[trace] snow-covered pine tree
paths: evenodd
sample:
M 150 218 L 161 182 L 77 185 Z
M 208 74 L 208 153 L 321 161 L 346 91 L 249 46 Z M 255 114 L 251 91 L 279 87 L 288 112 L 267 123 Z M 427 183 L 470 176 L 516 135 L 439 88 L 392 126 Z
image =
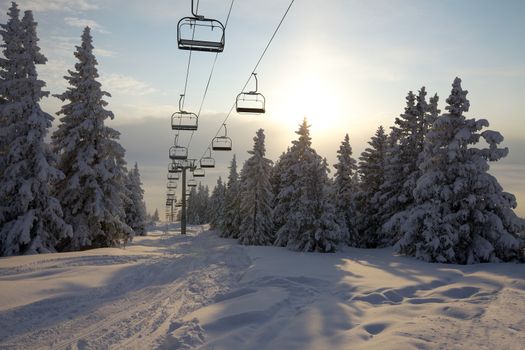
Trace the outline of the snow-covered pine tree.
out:
M 427 92 L 423 86 L 416 97 L 411 90 L 406 98 L 406 105 L 404 113 L 397 118 L 389 136 L 385 166 L 385 179 L 374 201 L 379 204 L 379 213 L 382 223 L 379 245 L 393 245 L 400 239 L 400 232 L 393 223 L 396 219 L 396 213 L 401 212 L 411 207 L 414 201 L 412 193 L 421 174 L 419 167 L 419 157 L 422 150 L 425 136 L 438 114 L 437 104 L 438 98 L 436 94 L 428 104 L 426 98 Z
M 288 151 L 289 153 L 289 146 L 287 150 L 287 151 L 282 153 L 279 157 L 276 162 L 274 162 L 271 172 L 270 178 L 270 182 L 272 189 L 274 201 L 271 207 L 275 207 L 276 199 L 278 193 L 279 193 L 281 184 L 280 177 L 283 171 L 282 170 L 281 161 L 285 156 Z
M 210 199 L 210 207 L 209 211 L 210 215 L 209 222 L 210 220 L 210 228 L 219 232 L 222 232 L 223 228 L 224 218 L 224 206 L 225 202 L 226 188 L 222 181 L 222 177 L 218 177 L 217 183 L 212 192 Z
M 357 190 L 353 178 L 357 171 L 357 162 L 352 156 L 352 148 L 350 144 L 348 134 L 346 134 L 344 139 L 341 143 L 339 150 L 337 152 L 338 163 L 333 166 L 336 170 L 334 177 L 334 187 L 336 208 L 339 214 L 344 216 L 347 229 L 349 233 L 349 245 L 353 246 L 357 245 L 357 231 L 355 225 L 355 206 L 354 201 Z
M 192 224 L 194 225 L 199 223 L 199 214 L 197 210 L 199 197 L 198 199 L 197 194 L 197 187 L 191 187 L 186 203 L 186 217 L 187 223 Z M 199 182 L 199 186 L 201 186 L 200 184 Z
M 153 214 L 152 219 L 155 223 L 156 222 L 160 221 L 160 217 L 159 215 L 158 208 L 156 208 Z
M 13 2 L 7 13 L 8 20 L 6 24 L 0 24 L 0 34 L 3 40 L 1 47 L 3 48 L 3 57 L 0 57 L 0 175 L 1 177 L 7 165 L 7 161 L 9 146 L 16 136 L 15 128 L 16 122 L 19 117 L 20 92 L 19 85 L 24 74 L 22 62 L 22 56 L 24 55 L 23 38 L 24 33 L 20 19 L 20 11 L 16 3 Z M 0 252 L 2 251 L 1 244 L 2 244 L 0 239 Z
M 65 176 L 51 165 L 55 160 L 44 140 L 54 118 L 40 109 L 39 100 L 50 93 L 42 90 L 46 83 L 38 79 L 36 64 L 44 64 L 47 60 L 41 53 L 37 43 L 36 24 L 31 11 L 25 11 L 23 19 L 19 21 L 19 11 L 14 1 L 8 13 L 9 20 L 0 32 L 4 40 L 4 59 L 0 60 L 2 65 L 0 91 L 3 101 L 0 112 L 4 118 L 1 131 L 2 137 L 7 142 L 4 146 L 3 169 L 0 179 L 0 197 L 2 201 L 0 205 L 0 255 L 9 255 L 53 252 L 60 239 L 71 235 L 71 227 L 65 223 L 59 201 L 51 195 L 51 185 Z
M 294 163 L 290 147 L 288 147 L 287 151 L 281 154 L 281 155 L 273 168 L 272 183 L 274 194 L 274 202 L 272 214 L 272 220 L 274 224 L 275 240 L 274 245 L 279 246 L 286 246 L 288 242 L 288 236 L 289 232 L 281 229 L 287 221 L 288 216 L 290 212 L 290 206 L 293 199 L 292 196 L 292 185 L 296 180 L 296 173 L 290 170 Z
M 204 224 L 209 222 L 209 190 L 207 186 L 203 186 L 199 181 L 198 187 L 190 189 L 190 196 L 187 202 L 187 219 L 188 223 L 195 224 Z
M 97 61 L 93 53 L 92 37 L 88 26 L 83 30 L 81 46 L 76 47 L 75 56 L 78 60 L 74 70 L 68 71 L 69 75 L 65 77 L 70 86 L 66 92 L 55 96 L 64 101 L 68 101 L 58 113 L 62 115 L 61 122 L 52 137 L 53 145 L 59 157 L 59 167 L 66 176 L 56 189 L 56 194 L 62 203 L 68 223 L 72 224 L 74 232 L 71 240 L 64 243 L 64 249 L 73 250 L 84 248 L 113 246 L 127 240 L 133 231 L 125 223 L 124 196 L 126 192 L 125 183 L 125 149 L 118 143 L 119 132 L 105 125 L 105 119 L 114 117 L 112 112 L 104 108 L 108 104 L 103 98 L 111 95 L 101 89 L 101 85 L 98 81 Z
M 311 139 L 309 133 L 309 127 L 305 118 L 297 131 L 300 139 L 293 141 L 289 154 L 291 165 L 285 169 L 286 173 L 282 178 L 286 180 L 295 179 L 290 185 L 281 186 L 280 199 L 286 198 L 288 210 L 286 222 L 277 231 L 277 242 L 282 242 L 283 236 L 287 238 L 286 245 L 288 249 L 302 251 L 332 252 L 336 250 L 337 244 L 347 239 L 348 233 L 343 218 L 337 214 L 335 206 L 332 201 L 331 185 L 328 176 L 328 165 L 325 159 L 319 156 L 311 146 Z
M 209 189 L 207 185 L 205 186 L 200 186 L 198 194 L 199 198 L 198 207 L 199 218 L 200 218 L 199 224 L 204 224 L 209 223 Z
M 241 201 L 240 205 L 241 217 L 241 221 L 239 237 L 239 243 L 247 245 L 272 245 L 274 241 L 272 215 L 273 195 L 270 180 L 272 165 L 272 161 L 265 157 L 265 135 L 263 129 L 259 129 L 254 138 L 254 143 L 253 150 L 247 152 L 252 155 L 244 164 L 242 172 L 241 185 Z
M 240 208 L 240 183 L 239 176 L 237 169 L 236 157 L 234 155 L 231 162 L 230 169 L 225 197 L 224 210 L 224 217 L 223 228 L 221 233 L 221 237 L 232 238 L 239 238 L 239 230 L 241 221 Z
M 462 113 L 469 111 L 469 102 L 466 97 L 467 91 L 462 89 L 460 79 L 456 78 L 452 85 L 452 91 L 447 101 L 446 112 L 437 119 L 426 137 L 421 165 L 422 175 L 418 180 L 414 192 L 415 206 L 405 214 L 406 218 L 401 227 L 404 235 L 396 246 L 398 252 L 428 261 L 467 264 L 481 262 L 509 261 L 520 258 L 518 235 L 525 227 L 525 221 L 517 217 L 513 211 L 516 205 L 515 196 L 505 192 L 494 177 L 488 173 L 488 161 L 497 161 L 508 154 L 508 148 L 497 148 L 504 139 L 499 132 L 488 130 L 480 131 L 489 124 L 485 119 L 467 119 Z M 489 145 L 488 149 L 475 147 L 481 138 Z
M 126 186 L 129 197 L 126 206 L 125 204 L 126 220 L 126 224 L 133 229 L 135 235 L 145 235 L 145 227 L 147 219 L 146 208 L 144 202 L 144 192 L 137 163 L 135 162 L 134 168 L 129 171 L 127 177 Z
M 3 48 L 3 57 L 0 57 L 0 176 L 7 166 L 7 156 L 10 144 L 16 136 L 14 128 L 19 112 L 16 107 L 20 99 L 20 93 L 19 84 L 24 74 L 22 62 L 22 56 L 24 55 L 23 38 L 24 32 L 19 15 L 20 11 L 16 3 L 13 2 L 7 13 L 8 20 L 6 24 L 0 24 L 0 34 L 3 40 L 1 47 Z
M 375 200 L 382 184 L 384 182 L 385 164 L 388 136 L 384 133 L 384 129 L 381 125 L 369 142 L 370 147 L 366 148 L 359 158 L 358 170 L 360 179 L 360 187 L 356 196 L 356 218 L 358 234 L 359 238 L 357 246 L 370 248 L 377 247 L 379 243 L 379 239 L 378 234 L 382 224 L 382 219 L 379 215 L 379 204 Z

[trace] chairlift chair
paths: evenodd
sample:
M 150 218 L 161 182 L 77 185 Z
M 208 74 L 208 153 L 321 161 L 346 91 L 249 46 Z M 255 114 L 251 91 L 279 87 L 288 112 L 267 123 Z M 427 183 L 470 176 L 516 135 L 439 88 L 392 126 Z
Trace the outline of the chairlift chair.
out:
M 179 180 L 179 173 L 168 173 L 167 179 L 170 180 Z
M 182 203 L 180 202 L 176 202 L 175 205 L 175 207 L 179 208 L 182 207 Z
M 189 179 L 187 182 L 187 186 L 190 187 L 196 187 L 197 185 L 197 183 L 195 179 Z
M 180 164 L 178 162 L 174 161 L 170 163 L 169 162 L 168 168 L 168 172 L 171 173 L 180 173 L 181 171 Z
M 175 145 L 169 148 L 169 158 L 173 160 L 183 160 L 187 158 L 187 148 L 182 146 Z
M 228 151 L 232 150 L 232 142 L 231 138 L 228 137 L 227 134 L 226 124 L 223 124 L 225 131 L 225 132 L 224 136 L 218 136 L 213 138 L 212 143 L 212 150 L 217 151 Z
M 176 189 L 177 187 L 177 182 L 175 181 L 171 181 L 171 180 L 167 182 L 167 189 Z
M 225 27 L 220 21 L 202 16 L 194 12 L 193 0 L 191 2 L 191 11 L 193 16 L 184 17 L 178 22 L 177 33 L 178 48 L 184 50 L 188 50 L 210 52 L 214 52 L 218 53 L 224 51 L 225 37 Z
M 201 158 L 200 163 L 200 167 L 203 168 L 214 168 L 215 166 L 215 162 L 214 158 L 211 157 L 211 148 L 208 148 L 208 155 Z
M 256 73 L 252 73 L 255 79 L 255 91 L 244 92 L 244 91 L 238 94 L 236 100 L 236 109 L 237 113 L 261 114 L 265 113 L 265 97 L 260 93 L 258 93 L 258 82 Z
M 201 168 L 195 168 L 193 171 L 193 176 L 196 177 L 205 177 L 205 170 Z
M 167 192 L 167 196 L 170 197 L 174 197 L 176 193 L 174 189 L 168 189 Z
M 178 139 L 178 135 L 175 136 L 174 146 L 170 147 L 169 152 L 169 158 L 173 160 L 183 160 L 187 159 L 187 156 L 188 152 L 187 148 L 183 146 L 179 146 L 177 143 Z
M 182 100 L 184 96 L 182 93 L 179 100 L 179 111 L 172 114 L 171 119 L 172 130 L 186 130 L 193 131 L 197 130 L 198 126 L 198 116 L 194 113 L 189 112 L 182 110 Z
M 187 168 L 191 169 L 195 167 L 195 159 L 186 159 L 184 160 L 179 162 L 179 167 L 182 171 L 182 168 Z

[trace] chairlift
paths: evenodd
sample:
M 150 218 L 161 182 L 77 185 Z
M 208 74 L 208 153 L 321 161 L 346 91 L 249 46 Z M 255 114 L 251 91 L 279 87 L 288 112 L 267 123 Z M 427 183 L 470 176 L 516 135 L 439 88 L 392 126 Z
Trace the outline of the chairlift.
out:
M 225 132 L 224 136 L 218 136 L 213 138 L 212 143 L 212 150 L 217 151 L 228 151 L 232 150 L 232 140 L 227 135 L 227 131 L 226 124 L 223 124 L 225 131 Z
M 214 52 L 218 53 L 224 51 L 225 37 L 225 27 L 220 21 L 202 16 L 194 12 L 194 5 L 193 0 L 191 2 L 191 11 L 193 16 L 184 17 L 178 22 L 177 31 L 178 48 L 184 50 L 188 50 L 210 52 Z
M 180 173 L 181 171 L 179 164 L 176 162 L 170 162 L 168 166 L 168 172 L 171 173 Z
M 174 189 L 168 189 L 167 192 L 167 196 L 170 197 L 174 197 L 176 193 Z
M 177 182 L 175 181 L 168 181 L 167 184 L 167 189 L 176 189 L 177 187 Z
M 171 207 L 173 205 L 173 201 L 169 199 L 166 200 L 166 205 L 167 207 Z
M 205 177 L 205 170 L 202 168 L 195 168 L 193 171 L 193 177 Z
M 189 179 L 187 182 L 187 186 L 190 187 L 196 187 L 197 185 L 197 183 L 195 179 Z
M 197 130 L 198 126 L 198 116 L 194 113 L 189 112 L 182 110 L 182 101 L 185 94 L 181 94 L 179 101 L 179 111 L 172 114 L 171 119 L 172 130 L 187 130 L 192 131 Z
M 186 159 L 187 157 L 187 148 L 182 146 L 175 145 L 169 148 L 169 155 L 170 159 Z
M 265 113 L 265 97 L 260 93 L 258 93 L 258 82 L 256 73 L 252 73 L 255 79 L 255 91 L 243 92 L 237 95 L 236 102 L 236 109 L 237 113 L 261 114 Z
M 179 208 L 182 207 L 182 203 L 180 202 L 176 202 L 175 205 L 175 207 Z
M 182 161 L 181 161 L 178 163 L 181 170 L 182 172 L 182 168 L 186 168 L 193 169 L 195 166 L 195 159 L 186 159 Z
M 178 137 L 178 135 L 175 136 L 174 146 L 170 147 L 169 152 L 169 158 L 173 160 L 183 160 L 187 159 L 187 156 L 188 152 L 187 148 L 183 146 L 179 146 L 177 143 Z
M 214 158 L 211 157 L 211 148 L 208 147 L 208 155 L 201 158 L 200 163 L 200 167 L 203 168 L 214 168 L 215 166 L 215 162 Z
M 170 180 L 179 180 L 179 173 L 168 173 L 167 179 Z

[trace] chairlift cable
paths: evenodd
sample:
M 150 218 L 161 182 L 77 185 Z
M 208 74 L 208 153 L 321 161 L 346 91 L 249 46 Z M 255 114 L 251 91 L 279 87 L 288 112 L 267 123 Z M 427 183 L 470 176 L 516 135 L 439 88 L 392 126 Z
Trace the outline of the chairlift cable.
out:
M 291 0 L 286 10 L 276 28 L 262 53 L 254 67 L 249 76 L 241 91 L 244 91 L 248 84 L 253 74 L 256 70 L 261 62 L 267 51 L 270 45 L 275 37 L 281 26 L 289 11 L 295 0 Z M 219 135 L 220 130 L 221 132 L 222 127 L 226 122 L 235 108 L 236 103 L 234 102 L 228 113 L 218 129 L 212 140 Z M 199 161 L 203 158 L 206 153 L 206 149 L 200 158 Z M 212 146 L 212 141 L 209 142 L 208 148 Z
M 201 112 L 206 98 L 209 87 L 214 71 L 215 66 L 218 56 L 218 51 L 215 55 L 215 56 L 209 76 L 207 82 L 203 96 L 197 113 L 197 117 L 200 117 Z M 232 0 L 229 9 L 225 23 L 224 27 L 225 29 L 226 30 L 235 0 Z M 192 131 L 189 140 L 187 147 L 189 149 L 195 131 Z
M 192 54 L 193 50 L 190 49 L 189 52 L 187 66 L 185 80 L 183 92 L 182 105 L 182 110 L 184 110 L 184 106 L 187 89 L 189 77 Z M 195 31 L 196 27 L 193 28 L 192 36 L 192 40 L 194 39 Z M 199 4 L 200 0 L 197 0 L 196 11 L 198 11 Z M 177 137 L 180 133 L 180 130 L 177 130 Z M 179 103 L 179 108 L 180 106 L 180 101 Z M 193 7 L 192 10 L 193 12 Z

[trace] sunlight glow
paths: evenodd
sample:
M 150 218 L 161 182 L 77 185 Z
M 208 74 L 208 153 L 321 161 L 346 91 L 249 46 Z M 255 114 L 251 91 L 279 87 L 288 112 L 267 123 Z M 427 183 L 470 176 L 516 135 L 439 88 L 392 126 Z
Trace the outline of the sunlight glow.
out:
M 288 126 L 293 127 L 294 131 L 305 116 L 311 126 L 312 132 L 318 133 L 322 133 L 334 128 L 337 128 L 337 124 L 341 122 L 342 107 L 335 88 L 331 86 L 329 81 L 318 75 L 311 76 L 301 75 L 296 79 L 291 79 L 286 81 L 275 94 L 275 103 L 273 110 L 278 111 L 275 115 Z

